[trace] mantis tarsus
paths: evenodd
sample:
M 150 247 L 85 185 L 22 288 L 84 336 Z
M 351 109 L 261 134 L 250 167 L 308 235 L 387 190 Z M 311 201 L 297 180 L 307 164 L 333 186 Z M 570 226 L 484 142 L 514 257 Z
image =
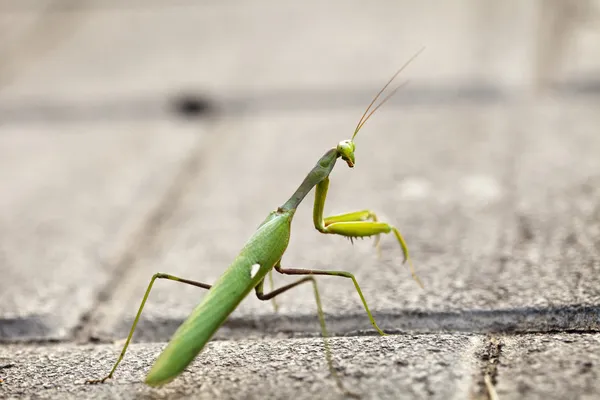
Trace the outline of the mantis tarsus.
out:
M 270 213 L 253 234 L 233 262 L 213 285 L 198 282 L 162 273 L 155 274 L 150 281 L 121 353 L 109 374 L 102 379 L 88 381 L 88 383 L 101 383 L 112 377 L 123 357 L 131 340 L 144 306 L 156 279 L 167 279 L 210 290 L 187 319 L 178 329 L 147 375 L 145 383 L 153 387 L 168 383 L 180 374 L 200 352 L 213 335 L 246 296 L 254 289 L 259 300 L 270 300 L 294 287 L 306 282 L 312 282 L 322 334 L 325 341 L 325 353 L 329 369 L 338 386 L 344 393 L 352 395 L 344 386 L 333 365 L 327 337 L 327 332 L 315 275 L 338 276 L 351 279 L 373 326 L 379 334 L 386 335 L 376 323 L 354 275 L 348 272 L 290 268 L 283 268 L 280 263 L 289 241 L 292 220 L 298 206 L 312 189 L 316 187 L 313 214 L 314 227 L 321 233 L 341 235 L 350 238 L 377 236 L 375 245 L 379 245 L 379 234 L 393 233 L 400 245 L 404 256 L 404 263 L 408 262 L 413 278 L 422 286 L 410 261 L 408 249 L 402 236 L 394 226 L 378 220 L 376 214 L 369 210 L 358 211 L 323 218 L 323 211 L 329 183 L 329 177 L 339 157 L 351 168 L 355 165 L 355 137 L 369 119 L 402 85 L 397 86 L 378 105 L 374 104 L 394 80 L 422 50 L 422 48 L 398 70 L 373 99 L 358 122 L 351 139 L 342 141 L 324 154 L 291 197 L 280 207 Z M 281 274 L 305 276 L 296 281 L 267 293 L 263 291 L 265 277 L 274 269 Z

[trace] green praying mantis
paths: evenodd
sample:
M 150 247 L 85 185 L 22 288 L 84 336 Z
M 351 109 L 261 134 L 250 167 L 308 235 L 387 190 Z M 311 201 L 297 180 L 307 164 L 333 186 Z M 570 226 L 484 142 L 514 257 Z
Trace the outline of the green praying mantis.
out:
M 410 260 L 407 245 L 397 228 L 379 220 L 374 212 L 365 210 L 324 217 L 324 207 L 330 180 L 329 176 L 340 157 L 352 169 L 355 164 L 355 137 L 374 113 L 396 93 L 404 84 L 397 86 L 377 105 L 375 103 L 394 80 L 423 50 L 422 48 L 397 71 L 372 100 L 357 124 L 351 139 L 342 141 L 323 155 L 298 188 L 286 202 L 268 215 L 247 242 L 233 262 L 213 285 L 186 279 L 163 273 L 153 275 L 145 293 L 121 353 L 109 374 L 101 379 L 88 381 L 88 383 L 102 383 L 112 377 L 123 358 L 129 345 L 146 302 L 156 279 L 166 279 L 208 289 L 206 296 L 177 330 L 164 350 L 159 356 L 145 379 L 145 383 L 151 386 L 163 385 L 173 380 L 192 362 L 219 328 L 240 303 L 253 289 L 260 300 L 274 300 L 279 295 L 301 284 L 311 282 L 313 289 L 324 343 L 326 360 L 331 374 L 340 390 L 349 395 L 355 395 L 345 388 L 333 365 L 326 326 L 315 275 L 338 276 L 352 280 L 370 321 L 379 335 L 386 335 L 378 326 L 369 308 L 354 274 L 342 271 L 284 268 L 280 263 L 289 242 L 292 220 L 297 208 L 310 191 L 315 188 L 313 215 L 314 226 L 320 233 L 340 235 L 350 239 L 375 236 L 375 245 L 379 246 L 379 235 L 393 233 L 403 251 L 404 263 L 408 263 L 413 278 L 422 287 Z M 265 294 L 264 281 L 268 273 L 272 287 L 272 269 L 282 274 L 304 276 L 298 280 Z

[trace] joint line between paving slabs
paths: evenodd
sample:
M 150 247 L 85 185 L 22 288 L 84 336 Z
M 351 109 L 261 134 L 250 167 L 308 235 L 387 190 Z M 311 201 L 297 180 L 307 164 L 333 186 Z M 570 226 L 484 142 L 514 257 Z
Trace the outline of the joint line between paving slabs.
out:
M 502 350 L 502 342 L 498 336 L 491 334 L 486 336 L 486 345 L 482 359 L 484 362 L 481 373 L 482 373 L 483 385 L 488 400 L 500 400 L 495 389 L 498 383 L 498 367 Z
M 214 151 L 214 147 L 219 143 L 219 134 L 210 134 L 193 147 L 187 158 L 183 160 L 181 167 L 175 175 L 173 182 L 159 199 L 156 205 L 150 212 L 147 218 L 141 223 L 138 231 L 132 235 L 130 243 L 111 269 L 111 277 L 97 295 L 93 305 L 90 310 L 82 315 L 79 322 L 72 331 L 71 338 L 77 342 L 92 342 L 91 331 L 99 309 L 105 303 L 118 291 L 121 283 L 127 281 L 129 273 L 133 271 L 138 257 L 153 245 L 154 239 L 177 205 L 187 189 L 189 183 L 200 171 L 202 161 L 206 160 L 208 151 Z M 211 123 L 208 130 L 214 129 L 215 124 Z

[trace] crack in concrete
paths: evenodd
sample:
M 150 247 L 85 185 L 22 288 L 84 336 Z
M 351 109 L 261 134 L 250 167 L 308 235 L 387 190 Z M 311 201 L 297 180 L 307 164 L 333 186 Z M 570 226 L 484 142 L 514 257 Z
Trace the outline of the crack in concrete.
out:
M 531 333 L 589 333 L 600 332 L 600 306 L 571 305 L 560 307 L 534 308 L 530 307 L 493 310 L 462 310 L 442 312 L 431 312 L 408 310 L 398 313 L 377 312 L 375 318 L 387 333 L 446 333 L 451 332 L 480 334 L 501 333 L 508 334 Z M 321 333 L 316 315 L 306 314 L 293 316 L 282 314 L 271 314 L 262 316 L 230 317 L 217 334 L 217 338 L 221 336 L 229 338 L 253 336 L 272 336 L 277 334 L 296 335 L 313 335 Z M 0 342 L 33 342 L 56 340 L 47 336 L 55 322 L 52 316 L 35 316 L 35 318 L 9 320 L 0 318 Z M 132 320 L 122 320 L 109 339 L 90 337 L 91 330 L 83 328 L 92 324 L 100 306 L 108 301 L 123 279 L 122 272 L 119 276 L 115 275 L 98 295 L 91 311 L 83 315 L 72 336 L 81 341 L 88 342 L 108 341 L 128 334 Z M 143 314 L 136 331 L 136 341 L 167 341 L 182 322 L 182 318 L 162 318 L 144 319 Z M 326 315 L 328 330 L 333 334 L 341 336 L 371 334 L 370 325 L 364 313 L 359 312 L 343 315 Z M 143 251 L 151 245 L 150 238 L 145 239 L 123 256 L 114 271 L 133 271 L 136 251 Z M 153 231 L 145 231 L 151 236 Z M 153 229 L 159 229 L 155 224 Z M 68 336 L 67 341 L 73 338 Z
M 239 115 L 258 112 L 299 111 L 314 111 L 342 109 L 352 107 L 363 107 L 365 98 L 372 96 L 371 89 L 357 88 L 320 88 L 296 89 L 276 88 L 260 93 L 228 95 L 197 92 L 174 93 L 168 96 L 158 93 L 154 96 L 135 97 L 87 101 L 78 98 L 45 100 L 28 99 L 26 103 L 20 103 L 14 99 L 9 102 L 0 102 L 0 118 L 4 123 L 19 124 L 43 121 L 47 123 L 78 121 L 143 120 L 182 117 L 178 105 L 182 96 L 207 105 L 207 109 L 216 110 L 223 114 Z M 452 85 L 441 86 L 414 85 L 400 92 L 388 103 L 387 107 L 399 107 L 450 104 L 473 104 L 484 105 L 514 102 L 519 97 L 520 91 L 507 89 L 488 82 L 466 82 Z M 550 96 L 557 98 L 584 97 L 597 97 L 600 93 L 600 80 L 585 80 L 557 84 Z
M 79 322 L 72 331 L 71 337 L 77 342 L 93 342 L 91 335 L 93 324 L 102 305 L 107 302 L 118 289 L 127 279 L 126 274 L 133 273 L 137 258 L 153 245 L 156 235 L 172 213 L 177 208 L 177 204 L 185 193 L 188 184 L 199 171 L 201 167 L 202 160 L 206 159 L 205 152 L 214 150 L 218 143 L 218 135 L 211 135 L 206 137 L 206 141 L 199 141 L 182 164 L 178 172 L 174 177 L 173 182 L 158 202 L 145 221 L 141 225 L 137 233 L 132 236 L 130 243 L 112 269 L 112 276 L 103 289 L 98 292 L 94 304 L 89 311 L 82 315 Z
M 502 343 L 500 339 L 494 335 L 490 335 L 488 338 L 488 342 L 486 350 L 487 357 L 483 370 L 483 377 L 489 400 L 498 400 L 498 396 L 494 387 L 498 384 L 498 366 L 500 359 L 502 348 Z
M 14 100 L 0 103 L 0 119 L 5 123 L 18 124 L 42 121 L 48 123 L 75 121 L 143 120 L 189 117 L 181 113 L 181 101 L 185 100 L 202 105 L 207 112 L 236 115 L 260 112 L 274 112 L 290 110 L 299 111 L 316 111 L 342 109 L 352 107 L 364 107 L 364 101 L 372 96 L 372 88 L 357 86 L 353 88 L 332 87 L 326 89 L 316 88 L 299 89 L 277 88 L 256 93 L 239 93 L 232 95 L 187 90 L 184 88 L 169 95 L 158 93 L 154 96 L 134 96 L 92 101 L 77 98 L 55 99 L 28 99 L 23 103 Z M 515 91 L 510 92 L 492 83 L 480 82 L 466 82 L 452 85 L 441 86 L 415 85 L 402 91 L 389 101 L 387 107 L 400 107 L 438 104 L 475 103 L 479 105 L 500 103 L 509 101 L 519 93 Z
M 475 310 L 429 313 L 409 311 L 395 314 L 377 313 L 375 317 L 384 330 L 389 334 L 414 333 L 464 333 L 481 334 L 502 333 L 507 334 L 568 332 L 566 333 L 600 332 L 600 306 L 583 308 L 579 307 L 566 307 L 539 309 Z M 304 337 L 320 335 L 320 328 L 316 315 L 309 314 L 294 316 L 272 314 L 259 317 L 230 317 L 216 334 L 215 339 L 233 339 L 251 336 L 267 337 L 279 334 Z M 372 329 L 364 313 L 357 313 L 340 316 L 325 315 L 329 333 L 338 336 L 360 336 L 377 334 Z M 183 321 L 179 318 L 141 319 L 136 330 L 136 340 L 150 342 L 168 340 Z M 128 333 L 133 320 L 123 320 L 110 338 L 93 338 L 100 341 L 109 341 L 116 337 L 122 337 Z
M 472 400 L 498 400 L 499 398 L 496 389 L 498 382 L 498 366 L 500 362 L 503 344 L 499 336 L 493 334 L 489 334 L 485 336 L 483 344 L 476 352 L 479 362 L 473 380 L 472 392 L 470 396 Z

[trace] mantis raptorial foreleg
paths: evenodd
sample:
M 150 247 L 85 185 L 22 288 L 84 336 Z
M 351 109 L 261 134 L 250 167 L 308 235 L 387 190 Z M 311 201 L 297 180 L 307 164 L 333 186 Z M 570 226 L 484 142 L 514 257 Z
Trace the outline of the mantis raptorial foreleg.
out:
M 156 279 L 165 279 L 187 284 L 205 289 L 210 289 L 211 285 L 178 277 L 169 274 L 161 273 L 155 273 L 152 277 L 143 298 L 127 338 L 119 357 L 108 375 L 101 379 L 89 380 L 86 382 L 90 384 L 102 383 L 111 378 L 124 356 L 131 340 L 146 302 Z
M 370 221 L 378 222 L 377 215 L 373 211 L 369 210 L 363 210 L 359 211 L 340 214 L 323 218 L 323 222 L 325 227 L 327 227 L 333 224 L 343 222 Z M 378 255 L 381 256 L 380 245 L 380 236 L 378 233 L 375 237 L 375 241 L 374 245 L 377 249 Z M 352 241 L 352 237 L 348 238 Z
M 408 262 L 412 277 L 422 288 L 423 286 L 415 271 L 409 256 L 408 248 L 402 236 L 396 227 L 386 223 L 378 221 L 376 214 L 369 210 L 359 211 L 323 218 L 324 206 L 329 185 L 329 178 L 327 177 L 316 185 L 315 200 L 313 211 L 313 219 L 315 228 L 319 231 L 326 234 L 335 234 L 347 237 L 351 239 L 357 237 L 367 237 L 377 235 L 376 244 L 378 245 L 378 238 L 380 234 L 393 232 L 401 247 L 404 257 L 404 263 Z
M 346 389 L 342 381 L 334 367 L 328 339 L 328 332 L 326 326 L 322 305 L 316 281 L 312 274 L 295 273 L 301 275 L 309 275 L 296 281 L 265 294 L 263 291 L 264 280 L 257 285 L 255 289 L 257 297 L 261 300 L 272 300 L 276 296 L 305 282 L 312 282 L 317 307 L 317 311 L 323 339 L 327 364 L 333 378 L 334 378 L 339 389 L 347 395 L 356 398 L 360 398 L 359 395 Z M 279 263 L 274 267 L 279 272 L 284 273 L 288 273 L 283 271 L 309 271 L 311 270 L 295 269 L 283 269 Z M 319 272 L 326 272 L 324 271 L 316 271 Z M 370 314 L 367 307 L 367 312 Z

